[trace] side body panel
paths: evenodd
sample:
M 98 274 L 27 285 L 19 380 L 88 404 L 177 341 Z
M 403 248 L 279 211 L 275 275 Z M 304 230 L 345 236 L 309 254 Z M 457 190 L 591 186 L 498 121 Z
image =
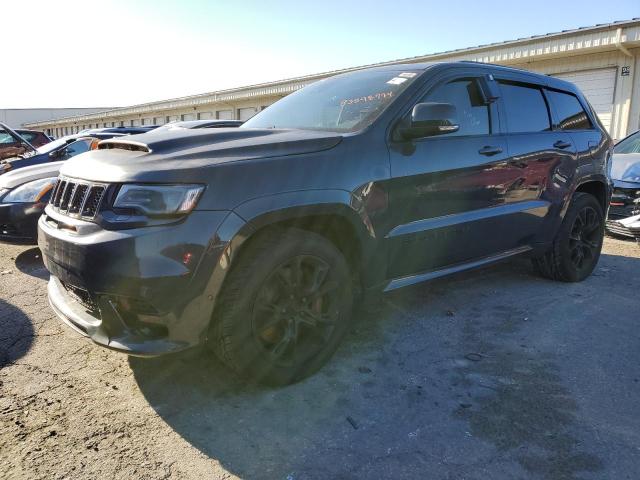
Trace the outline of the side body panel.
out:
M 499 99 L 488 104 L 491 120 L 491 133 L 486 135 L 456 136 L 443 135 L 405 142 L 390 142 L 392 174 L 390 201 L 396 223 L 387 238 L 389 245 L 389 277 L 412 275 L 466 262 L 529 245 L 549 210 L 549 201 L 543 197 L 549 162 L 545 160 L 540 169 L 539 158 L 527 156 L 535 148 L 530 141 L 512 152 L 508 140 L 503 110 Z M 426 83 L 424 93 L 459 78 L 480 78 L 492 73 L 490 69 L 474 67 L 458 67 L 449 69 Z M 488 150 L 497 152 L 490 155 L 482 154 Z

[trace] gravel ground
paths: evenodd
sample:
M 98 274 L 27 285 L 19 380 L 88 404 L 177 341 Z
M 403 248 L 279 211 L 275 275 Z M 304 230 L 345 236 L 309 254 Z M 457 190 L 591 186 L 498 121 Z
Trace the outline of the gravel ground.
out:
M 356 317 L 352 331 L 334 359 L 314 377 L 288 388 L 270 389 L 241 384 L 207 353 L 196 351 L 152 360 L 132 359 L 96 346 L 58 322 L 46 302 L 46 277 L 36 248 L 0 245 L 0 477 L 10 479 L 107 478 L 130 479 L 195 478 L 199 479 L 248 478 L 302 479 L 319 478 L 514 479 L 636 479 L 640 470 L 640 340 L 639 317 L 640 247 L 630 242 L 607 239 L 601 261 L 593 277 L 580 284 L 561 284 L 537 278 L 522 259 L 409 289 L 387 297 L 380 312 Z

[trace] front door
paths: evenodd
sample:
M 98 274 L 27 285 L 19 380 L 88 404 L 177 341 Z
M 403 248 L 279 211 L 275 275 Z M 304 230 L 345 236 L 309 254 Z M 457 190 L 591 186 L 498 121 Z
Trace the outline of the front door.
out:
M 426 93 L 418 102 L 441 102 L 453 104 L 456 108 L 460 129 L 456 132 L 414 140 L 392 142 L 390 150 L 391 172 L 390 204 L 395 224 L 387 236 L 390 257 L 388 277 L 393 278 L 425 272 L 489 255 L 509 247 L 509 243 L 501 237 L 506 194 L 521 174 L 520 169 L 509 162 L 506 137 L 501 133 L 497 102 L 488 101 L 482 90 L 480 73 L 474 76 L 460 75 L 447 78 Z

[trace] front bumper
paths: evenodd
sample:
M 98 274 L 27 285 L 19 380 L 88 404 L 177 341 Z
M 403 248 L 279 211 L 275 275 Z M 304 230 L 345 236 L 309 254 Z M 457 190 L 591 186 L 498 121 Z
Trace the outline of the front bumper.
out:
M 635 238 L 636 241 L 640 243 L 640 214 L 637 215 L 618 220 L 610 221 L 607 222 L 608 228 L 615 233 L 621 235 L 632 238 Z
M 45 208 L 45 203 L 8 203 L 4 204 L 0 204 L 0 242 L 36 244 L 37 239 L 37 227 L 38 219 L 42 214 Z
M 155 338 L 136 329 L 130 328 L 118 312 L 116 305 L 106 302 L 102 305 L 102 309 L 96 312 L 87 307 L 70 294 L 57 277 L 51 276 L 48 286 L 48 296 L 50 305 L 59 318 L 74 330 L 82 335 L 90 338 L 97 344 L 121 352 L 141 356 L 155 356 L 185 349 L 191 346 L 188 342 L 171 340 L 165 336 Z
M 57 315 L 74 330 L 90 338 L 96 343 L 111 349 L 137 356 L 154 356 L 183 350 L 200 343 L 207 333 L 220 283 L 212 282 L 213 273 L 220 268 L 227 243 L 217 232 L 224 225 L 233 225 L 232 230 L 244 224 L 238 217 L 228 212 L 193 212 L 182 222 L 170 225 L 113 231 L 105 230 L 94 224 L 90 225 L 89 233 L 75 234 L 51 221 L 52 212 L 48 209 L 38 222 L 38 241 L 45 265 L 51 274 L 48 290 L 50 304 Z
M 637 184 L 628 182 L 614 181 L 614 188 L 611 200 L 606 223 L 606 229 L 611 233 L 621 236 L 630 238 L 634 238 L 634 233 L 626 227 L 626 224 L 621 221 L 630 217 L 637 216 L 640 212 L 640 184 Z

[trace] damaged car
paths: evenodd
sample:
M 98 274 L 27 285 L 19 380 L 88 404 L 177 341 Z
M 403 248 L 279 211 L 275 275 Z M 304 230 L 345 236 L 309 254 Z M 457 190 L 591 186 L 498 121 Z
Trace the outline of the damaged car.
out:
M 276 102 L 237 128 L 170 129 L 100 142 L 98 149 L 64 164 L 38 227 L 38 241 L 49 276 L 48 295 L 53 310 L 71 329 L 104 347 L 131 355 L 158 356 L 206 343 L 233 371 L 251 380 L 279 386 L 299 381 L 323 367 L 353 325 L 352 308 L 355 302 L 373 302 L 383 293 L 526 254 L 543 277 L 564 282 L 579 282 L 590 276 L 600 258 L 610 191 L 607 169 L 614 145 L 583 94 L 571 82 L 507 67 L 467 62 L 384 65 L 319 80 Z
M 611 164 L 610 176 L 614 186 L 606 226 L 607 232 L 615 236 L 630 238 L 634 238 L 636 234 L 630 226 L 638 223 L 627 219 L 640 215 L 640 130 L 630 135 L 616 144 Z
M 0 122 L 0 160 L 14 157 L 18 157 L 34 149 L 42 146 L 53 140 L 46 135 L 39 131 L 20 129 L 14 130 L 5 124 Z

